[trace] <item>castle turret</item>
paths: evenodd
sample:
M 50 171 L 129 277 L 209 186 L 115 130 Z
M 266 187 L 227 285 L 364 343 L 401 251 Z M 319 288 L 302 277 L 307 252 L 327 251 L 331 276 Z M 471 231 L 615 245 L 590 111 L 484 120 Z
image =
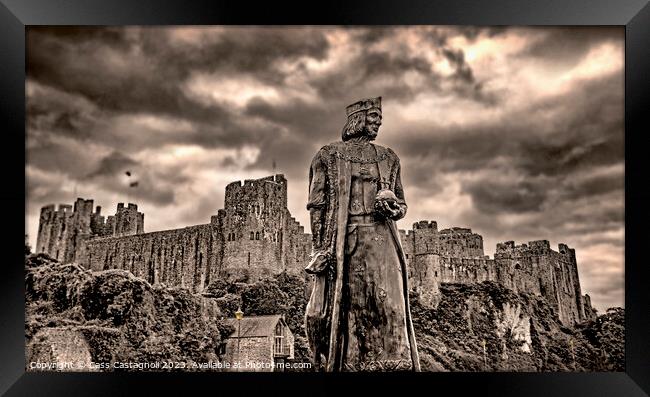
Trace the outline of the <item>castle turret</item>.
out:
M 118 236 L 126 236 L 144 233 L 144 214 L 139 212 L 136 204 L 131 203 L 125 208 L 123 203 L 118 203 L 117 211 L 115 217 L 115 227 L 113 235 Z
M 233 182 L 226 186 L 223 214 L 221 218 L 225 241 L 223 269 L 229 273 L 242 273 L 244 277 L 257 277 L 251 273 L 253 269 L 265 268 L 270 264 L 276 264 L 279 271 L 291 268 L 304 267 L 304 258 L 308 253 L 301 248 L 306 244 L 301 240 L 305 230 L 289 213 L 287 206 L 287 181 L 282 173 L 267 177 Z
M 58 210 L 54 205 L 42 206 L 39 222 L 39 228 L 35 252 L 43 252 L 64 263 L 76 261 L 84 256 L 85 241 L 91 238 L 118 235 L 130 235 L 143 233 L 144 214 L 137 212 L 137 205 L 131 204 L 125 209 L 123 203 L 118 204 L 118 211 L 116 216 L 109 216 L 106 224 L 101 213 L 101 207 L 97 206 L 93 213 L 93 199 L 77 198 L 73 205 L 59 203 Z

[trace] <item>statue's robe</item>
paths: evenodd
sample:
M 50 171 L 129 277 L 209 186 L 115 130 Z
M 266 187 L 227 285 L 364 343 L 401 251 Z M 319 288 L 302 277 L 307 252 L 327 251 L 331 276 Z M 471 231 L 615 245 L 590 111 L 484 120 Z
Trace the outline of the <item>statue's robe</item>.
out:
M 325 357 L 325 371 L 353 370 L 345 364 L 348 332 L 347 322 L 350 305 L 346 300 L 346 263 L 346 237 L 348 224 L 353 163 L 363 161 L 351 155 L 350 144 L 345 142 L 337 142 L 325 146 L 317 153 L 312 162 L 309 175 L 310 187 L 308 207 L 310 211 L 313 240 L 313 259 L 306 270 L 315 275 L 313 290 L 306 311 L 306 323 L 307 335 L 316 365 L 321 365 L 321 355 Z M 397 228 L 394 220 L 384 219 L 381 226 L 387 233 L 392 242 L 400 269 L 392 283 L 401 283 L 401 296 L 397 298 L 403 299 L 403 326 L 407 335 L 410 359 L 408 368 L 418 372 L 420 367 L 408 300 L 407 267 Z M 406 205 L 400 179 L 400 168 L 399 159 L 393 151 L 378 145 L 372 144 L 376 155 L 372 161 L 377 167 L 382 186 L 393 191 L 398 199 L 398 203 L 406 210 Z

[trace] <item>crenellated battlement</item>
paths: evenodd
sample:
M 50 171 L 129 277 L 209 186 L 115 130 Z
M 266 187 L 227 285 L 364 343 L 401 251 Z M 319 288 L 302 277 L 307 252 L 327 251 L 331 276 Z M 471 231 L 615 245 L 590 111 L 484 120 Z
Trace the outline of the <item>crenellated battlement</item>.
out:
M 250 206 L 270 208 L 272 207 L 283 208 L 287 208 L 287 181 L 283 174 L 278 174 L 258 179 L 247 179 L 243 181 L 237 181 L 230 183 L 226 186 L 224 206 L 226 210 L 230 209 L 245 210 Z
M 453 234 L 461 234 L 463 235 L 472 234 L 472 232 L 470 228 L 452 227 L 453 228 L 444 229 L 440 230 L 440 234 L 446 235 Z
M 53 204 L 42 207 L 39 222 L 39 229 L 37 239 L 36 252 L 44 252 L 64 262 L 74 261 L 81 247 L 82 241 L 94 237 L 129 235 L 144 232 L 144 214 L 137 212 L 137 204 L 129 203 L 125 209 L 124 203 L 118 203 L 116 215 L 110 216 L 106 219 L 101 215 L 101 206 L 95 207 L 93 213 L 94 201 L 90 199 L 77 198 L 73 205 L 65 204 L 59 204 L 57 209 Z
M 543 296 L 556 311 L 560 321 L 568 325 L 594 317 L 589 296 L 582 296 L 579 281 L 574 249 L 563 243 L 559 243 L 557 252 L 552 250 L 548 240 L 536 240 L 518 245 L 513 241 L 506 241 L 497 244 L 494 260 L 483 254 L 483 236 L 472 232 L 471 228 L 453 227 L 438 231 L 436 227 L 430 227 L 434 222 L 423 221 L 414 223 L 412 230 L 400 232 L 412 282 L 412 288 L 429 302 L 437 302 L 440 283 L 463 283 L 468 284 L 486 281 L 495 281 L 514 291 L 522 291 Z
M 554 251 L 550 248 L 550 244 L 548 240 L 537 240 L 533 241 L 530 241 L 517 246 L 514 241 L 508 241 L 497 244 L 496 248 L 495 257 L 513 257 L 531 255 L 544 255 Z
M 437 222 L 435 221 L 431 221 L 424 220 L 416 222 L 413 225 L 413 230 L 420 229 L 430 229 L 437 230 Z

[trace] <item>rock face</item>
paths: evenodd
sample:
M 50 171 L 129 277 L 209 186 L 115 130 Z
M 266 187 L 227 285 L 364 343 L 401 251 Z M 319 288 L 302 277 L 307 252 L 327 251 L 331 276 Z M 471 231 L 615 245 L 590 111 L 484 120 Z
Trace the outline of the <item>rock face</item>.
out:
M 26 329 L 28 370 L 31 362 L 73 362 L 87 365 L 83 370 L 119 370 L 138 369 L 121 367 L 115 363 L 135 363 L 171 361 L 182 361 L 188 363 L 216 362 L 223 347 L 223 337 L 233 330 L 220 320 L 221 313 L 214 300 L 191 293 L 187 290 L 155 287 L 123 270 L 111 270 L 93 273 L 76 264 L 61 264 L 42 254 L 27 257 L 26 292 Z M 102 364 L 107 367 L 89 367 L 90 363 Z M 172 368 L 153 368 L 159 371 Z M 57 368 L 65 371 L 71 368 Z
M 440 288 L 440 301 L 435 307 L 420 299 L 420 295 L 413 292 L 411 299 L 414 323 L 423 370 L 434 371 L 623 371 L 624 328 L 623 309 L 615 309 L 596 319 L 585 322 L 574 328 L 565 327 L 556 316 L 554 310 L 543 297 L 532 294 L 516 293 L 495 282 L 488 281 L 474 284 L 461 284 L 441 283 Z

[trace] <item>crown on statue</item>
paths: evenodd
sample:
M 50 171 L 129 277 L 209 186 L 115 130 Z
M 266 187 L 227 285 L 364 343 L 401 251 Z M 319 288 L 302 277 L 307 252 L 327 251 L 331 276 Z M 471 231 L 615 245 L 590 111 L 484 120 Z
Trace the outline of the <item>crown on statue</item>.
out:
M 366 111 L 375 108 L 381 110 L 381 97 L 377 97 L 375 98 L 371 98 L 363 99 L 350 105 L 346 107 L 346 114 L 348 117 L 358 112 L 362 111 Z

